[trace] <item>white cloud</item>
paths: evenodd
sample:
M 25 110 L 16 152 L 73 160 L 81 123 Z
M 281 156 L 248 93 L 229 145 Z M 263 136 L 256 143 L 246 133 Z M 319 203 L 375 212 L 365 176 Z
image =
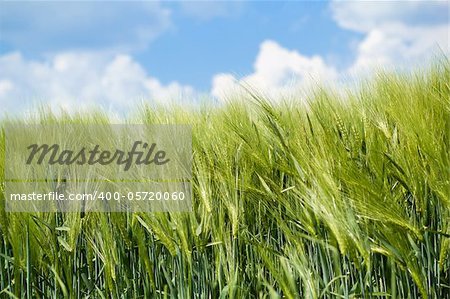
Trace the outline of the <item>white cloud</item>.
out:
M 224 100 L 228 97 L 239 91 L 239 83 L 233 75 L 225 73 L 220 73 L 222 74 L 217 74 L 213 77 L 212 82 L 212 88 L 211 92 L 212 96 L 213 96 L 219 99 Z
M 181 103 L 190 101 L 194 96 L 194 91 L 192 87 L 182 85 L 176 82 L 165 85 L 155 78 L 148 75 L 141 65 L 127 55 L 117 55 L 113 56 L 96 53 L 65 52 L 43 61 L 26 60 L 19 52 L 0 56 L 0 104 L 6 112 L 18 112 L 30 109 L 39 101 L 46 103 L 56 111 L 60 108 L 68 110 L 76 110 L 85 109 L 97 105 L 115 112 L 126 112 L 132 109 L 143 100 L 163 104 L 173 100 Z
M 324 58 L 320 56 L 308 57 L 294 50 L 288 50 L 273 41 L 266 41 L 261 44 L 259 53 L 255 61 L 253 73 L 239 80 L 229 74 L 217 74 L 212 81 L 212 95 L 224 100 L 229 94 L 242 90 L 239 86 L 246 85 L 272 96 L 281 94 L 286 95 L 297 91 L 300 87 L 304 89 L 315 83 L 330 82 L 335 82 L 344 78 L 357 77 L 362 74 L 370 73 L 376 68 L 388 69 L 392 67 L 414 66 L 438 55 L 440 50 L 448 52 L 449 42 L 448 38 L 449 30 L 449 23 L 448 19 L 449 3 L 445 1 L 441 2 L 409 1 L 333 1 L 330 6 L 334 19 L 340 27 L 365 34 L 364 38 L 359 42 L 356 48 L 356 56 L 353 63 L 348 69 L 338 70 L 333 66 L 326 63 Z
M 362 72 L 368 72 L 375 67 L 388 68 L 396 67 L 415 66 L 425 63 L 435 55 L 439 55 L 441 51 L 448 54 L 449 48 L 449 22 L 448 17 L 450 6 L 448 1 L 383 1 L 379 2 L 373 1 L 333 1 L 331 5 L 333 16 L 336 21 L 341 27 L 366 34 L 363 40 L 357 45 L 355 62 L 348 71 L 355 75 Z
M 254 73 L 238 81 L 230 74 L 218 74 L 213 78 L 212 95 L 217 97 L 223 99 L 229 94 L 238 90 L 240 85 L 244 85 L 274 97 L 280 96 L 287 96 L 301 87 L 304 88 L 308 86 L 320 83 L 326 80 L 332 80 L 337 77 L 337 73 L 334 68 L 327 65 L 321 56 L 317 56 L 307 57 L 294 50 L 289 50 L 284 48 L 274 41 L 268 40 L 262 43 L 254 65 Z
M 13 83 L 9 80 L 0 80 L 0 97 L 1 97 L 5 95 L 11 91 L 14 87 Z
M 35 52 L 52 52 L 94 49 L 108 49 L 118 51 L 126 51 L 144 48 L 159 35 L 171 27 L 171 11 L 157 2 L 149 1 L 128 3 L 122 2 L 85 1 L 77 2 L 38 1 L 34 2 L 27 2 L 1 1 L 0 6 L 0 26 L 1 30 L 0 41 L 15 49 L 31 50 Z
M 382 27 L 370 30 L 357 48 L 357 56 L 354 63 L 349 70 L 354 73 L 369 71 L 375 67 L 391 68 L 394 67 L 406 67 L 419 66 L 425 64 L 436 55 L 440 55 L 439 51 L 448 51 L 448 33 L 449 29 L 447 24 L 439 25 L 435 25 L 431 27 L 422 26 L 418 27 L 407 26 L 402 24 L 397 24 L 388 28 Z
M 68 15 L 60 16 L 50 2 L 31 3 L 25 8 L 8 2 L 9 8 L 0 10 L 0 23 L 2 30 L 0 41 L 20 48 L 43 45 L 55 48 L 77 48 L 73 44 L 90 45 L 97 43 L 94 48 L 123 48 L 122 51 L 59 51 L 42 60 L 28 60 L 19 53 L 11 53 L 0 56 L 0 105 L 7 113 L 31 108 L 36 101 L 41 100 L 55 109 L 61 107 L 70 110 L 87 108 L 93 104 L 100 105 L 104 108 L 120 112 L 130 110 L 144 98 L 163 103 L 172 100 L 184 101 L 193 99 L 197 94 L 193 88 L 176 82 L 164 84 L 154 77 L 150 76 L 144 68 L 129 55 L 112 55 L 113 52 L 127 53 L 126 48 L 136 48 L 147 44 L 160 33 L 170 27 L 170 12 L 153 2 L 146 2 L 130 10 L 118 4 L 105 8 L 102 3 L 85 3 L 90 8 L 74 5 L 66 9 Z M 240 79 L 227 73 L 218 74 L 212 78 L 211 94 L 220 99 L 225 99 L 242 90 L 241 85 L 245 85 L 275 98 L 280 95 L 287 96 L 317 83 L 338 81 L 349 74 L 357 75 L 369 71 L 374 67 L 409 66 L 417 62 L 423 62 L 432 55 L 439 54 L 438 47 L 448 52 L 449 40 L 448 2 L 402 2 L 398 1 L 368 2 L 332 2 L 331 10 L 338 25 L 343 28 L 363 33 L 364 37 L 355 48 L 356 55 L 353 63 L 348 69 L 338 70 L 319 55 L 307 56 L 298 51 L 285 48 L 276 42 L 269 40 L 262 42 L 254 63 L 254 72 Z M 220 10 L 213 12 L 197 7 L 193 14 L 205 19 L 226 13 Z M 21 16 L 23 26 L 19 31 L 9 30 L 5 24 L 12 21 L 11 16 Z M 136 17 L 129 23 L 129 16 L 134 13 Z M 10 14 L 11 9 L 19 10 Z M 41 4 L 48 9 L 43 10 Z
M 380 26 L 385 27 L 390 24 L 403 24 L 409 26 L 417 26 L 437 24 L 448 23 L 449 3 L 446 1 L 356 1 L 339 1 L 333 0 L 330 5 L 334 18 L 340 27 L 361 32 L 369 32 L 370 30 L 379 28 Z
M 337 70 L 334 66 L 327 64 L 321 56 L 308 57 L 294 50 L 288 50 L 273 41 L 266 41 L 262 43 L 254 65 L 254 73 L 238 80 L 230 74 L 217 74 L 212 81 L 212 95 L 220 99 L 227 99 L 234 93 L 242 91 L 242 85 L 251 87 L 270 96 L 287 95 L 297 92 L 300 88 L 304 90 L 314 83 L 333 82 L 339 82 L 345 79 L 358 78 L 362 75 L 369 74 L 376 69 L 407 68 L 426 65 L 432 59 L 443 52 L 448 54 L 449 48 L 449 2 L 412 1 L 333 1 L 330 6 L 334 19 L 340 27 L 365 34 L 363 38 L 357 45 L 355 51 L 356 55 L 352 64 L 346 69 Z

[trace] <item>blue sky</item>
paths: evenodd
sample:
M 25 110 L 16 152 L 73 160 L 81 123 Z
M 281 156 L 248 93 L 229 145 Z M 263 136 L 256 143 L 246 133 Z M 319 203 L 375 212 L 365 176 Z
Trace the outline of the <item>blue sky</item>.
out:
M 130 109 L 139 100 L 160 101 L 194 99 L 206 94 L 214 98 L 220 98 L 238 88 L 239 83 L 248 83 L 270 92 L 291 92 L 314 81 L 338 81 L 353 74 L 367 73 L 374 67 L 392 68 L 423 62 L 441 50 L 448 51 L 449 5 L 447 1 L 386 1 L 382 2 L 290 1 L 208 2 L 204 1 L 164 2 L 6 2 L 0 3 L 0 105 L 24 112 L 37 102 L 43 101 L 53 107 L 59 106 L 68 109 L 96 104 L 112 110 Z
M 267 39 L 275 40 L 284 46 L 291 49 L 297 49 L 306 55 L 319 54 L 339 62 L 348 63 L 349 57 L 353 55 L 350 47 L 351 41 L 360 38 L 360 34 L 338 28 L 332 18 L 327 2 L 253 2 L 242 4 L 241 8 L 236 8 L 236 14 L 230 13 L 211 19 L 199 19 L 179 11 L 175 11 L 175 19 L 179 21 L 177 28 L 163 36 L 146 51 L 138 54 L 137 58 L 149 69 L 153 69 L 162 81 L 172 80 L 176 70 L 177 80 L 205 89 L 210 88 L 210 78 L 215 74 L 221 72 L 228 72 L 244 75 L 251 72 L 255 55 L 258 51 L 261 42 Z

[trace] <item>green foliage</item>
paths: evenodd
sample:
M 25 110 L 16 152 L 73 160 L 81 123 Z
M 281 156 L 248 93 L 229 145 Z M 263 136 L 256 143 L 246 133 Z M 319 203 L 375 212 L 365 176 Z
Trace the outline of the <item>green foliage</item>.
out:
M 320 89 L 306 102 L 298 100 L 273 104 L 253 91 L 221 107 L 188 111 L 178 108 L 165 109 L 142 107 L 132 123 L 190 123 L 193 127 L 193 213 L 89 213 L 84 216 L 76 213 L 7 213 L 0 207 L 0 297 L 23 298 L 376 298 L 450 298 L 450 65 L 444 60 L 434 65 L 428 72 L 413 75 L 383 74 L 344 96 Z M 16 121 L 50 123 L 72 122 L 107 123 L 109 118 L 100 112 L 89 116 L 41 114 L 38 118 Z M 4 145 L 0 149 L 0 170 L 3 177 Z

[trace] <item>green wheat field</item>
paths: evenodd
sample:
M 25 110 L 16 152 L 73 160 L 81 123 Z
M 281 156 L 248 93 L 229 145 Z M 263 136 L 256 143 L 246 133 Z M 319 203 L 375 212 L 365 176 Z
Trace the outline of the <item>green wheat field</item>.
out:
M 0 161 L 1 184 L 0 231 L 0 298 L 450 298 L 450 63 L 446 57 L 426 69 L 407 73 L 379 73 L 361 83 L 358 89 L 338 90 L 319 88 L 309 97 L 275 102 L 251 90 L 223 105 L 193 109 L 141 107 L 126 121 L 147 124 L 191 124 L 193 129 L 192 212 L 116 213 L 6 213 L 4 206 L 4 164 L 5 158 L 4 131 L 1 136 Z M 2 128 L 7 121 L 48 124 L 69 123 L 107 124 L 111 121 L 106 113 L 74 114 L 52 114 L 38 111 L 34 117 L 3 119 Z

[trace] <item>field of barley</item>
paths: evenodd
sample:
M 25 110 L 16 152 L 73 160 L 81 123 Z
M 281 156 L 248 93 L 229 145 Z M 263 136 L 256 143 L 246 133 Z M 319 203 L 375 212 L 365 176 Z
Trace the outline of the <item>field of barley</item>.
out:
M 408 73 L 380 73 L 361 83 L 360 88 L 337 92 L 319 88 L 308 98 L 274 102 L 251 90 L 221 106 L 190 109 L 141 107 L 128 121 L 132 123 L 175 123 L 192 124 L 193 166 L 192 170 L 193 212 L 118 213 L 6 213 L 4 207 L 4 132 L 1 138 L 0 157 L 1 188 L 0 227 L 0 298 L 450 298 L 450 62 L 444 58 L 427 69 Z M 110 123 L 105 113 L 55 115 L 43 112 L 19 121 L 25 123 Z

